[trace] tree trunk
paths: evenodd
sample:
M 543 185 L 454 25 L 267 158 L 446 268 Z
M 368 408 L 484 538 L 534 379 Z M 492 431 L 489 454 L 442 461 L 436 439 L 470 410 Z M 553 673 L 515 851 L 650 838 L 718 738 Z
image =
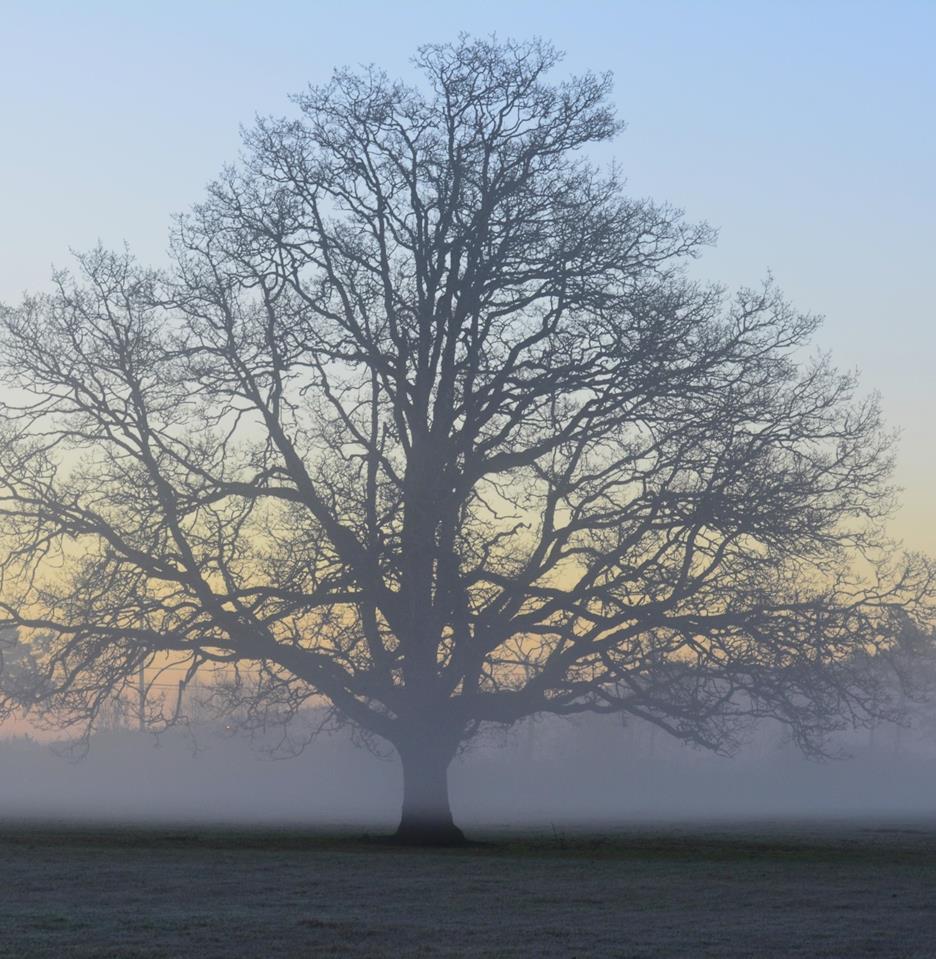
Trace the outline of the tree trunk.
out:
M 448 792 L 448 769 L 453 753 L 421 744 L 412 744 L 398 749 L 402 764 L 404 790 L 401 820 L 396 835 L 397 841 L 419 845 L 459 845 L 465 842 L 464 833 L 453 823 Z

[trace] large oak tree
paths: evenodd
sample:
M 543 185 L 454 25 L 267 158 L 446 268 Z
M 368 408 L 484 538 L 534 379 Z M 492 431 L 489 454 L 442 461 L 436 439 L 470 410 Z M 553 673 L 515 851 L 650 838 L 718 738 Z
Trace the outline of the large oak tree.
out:
M 907 623 L 927 616 L 932 574 L 926 559 L 894 554 L 880 528 L 892 507 L 890 442 L 874 400 L 857 396 L 854 379 L 805 351 L 818 320 L 792 309 L 771 283 L 733 295 L 689 279 L 685 266 L 712 237 L 670 207 L 627 196 L 617 172 L 598 169 L 586 149 L 617 135 L 608 76 L 588 74 L 551 85 L 546 76 L 560 58 L 547 44 L 464 40 L 419 51 L 420 86 L 394 81 L 376 69 L 344 72 L 294 98 L 294 118 L 261 120 L 245 137 L 244 157 L 210 186 L 206 200 L 175 223 L 170 270 L 147 272 L 126 255 L 94 250 L 44 294 L 4 312 L 2 362 L 7 385 L 0 463 L 4 617 L 24 634 L 41 632 L 42 700 L 62 718 L 86 721 L 145 664 L 172 656 L 192 669 L 214 662 L 239 667 L 239 695 L 281 717 L 322 699 L 363 733 L 393 744 L 404 766 L 402 837 L 446 841 L 460 837 L 449 812 L 447 769 L 457 750 L 487 724 L 508 724 L 537 713 L 624 712 L 704 747 L 728 748 L 747 717 L 776 716 L 808 750 L 842 723 L 871 721 L 887 704 L 879 663 Z

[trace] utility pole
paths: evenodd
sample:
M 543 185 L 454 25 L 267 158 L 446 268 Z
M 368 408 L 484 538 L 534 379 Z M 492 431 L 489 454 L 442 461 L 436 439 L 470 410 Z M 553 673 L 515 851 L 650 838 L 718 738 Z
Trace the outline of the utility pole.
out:
M 144 668 L 144 664 L 142 662 L 138 669 L 138 727 L 140 732 L 144 732 L 146 724 L 145 708 L 146 700 L 146 694 Z

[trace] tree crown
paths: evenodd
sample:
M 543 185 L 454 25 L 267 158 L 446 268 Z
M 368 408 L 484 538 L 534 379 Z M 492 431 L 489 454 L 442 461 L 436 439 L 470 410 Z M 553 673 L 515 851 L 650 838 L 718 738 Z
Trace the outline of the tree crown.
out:
M 688 279 L 685 266 L 714 236 L 667 206 L 626 196 L 619 173 L 596 168 L 585 149 L 618 133 L 607 74 L 547 82 L 560 57 L 548 44 L 463 40 L 422 48 L 415 59 L 426 81 L 418 89 L 371 70 L 343 72 L 295 97 L 296 117 L 260 120 L 245 136 L 245 156 L 210 185 L 206 200 L 175 222 L 169 271 L 144 271 L 129 255 L 98 250 L 79 258 L 79 279 L 59 273 L 54 290 L 3 313 L 3 366 L 18 395 L 5 403 L 0 466 L 0 510 L 5 520 L 4 605 L 9 623 L 56 635 L 44 658 L 54 707 L 86 718 L 145 661 L 169 653 L 195 669 L 208 662 L 255 664 L 234 694 L 287 714 L 319 695 L 368 734 L 450 750 L 486 722 L 508 723 L 535 712 L 627 711 L 707 747 L 730 744 L 743 716 L 776 715 L 811 749 L 831 725 L 872 715 L 882 700 L 880 674 L 860 667 L 870 652 L 887 650 L 910 618 L 928 617 L 933 571 L 924 557 L 896 557 L 881 530 L 892 507 L 891 446 L 876 399 L 858 396 L 854 377 L 803 353 L 819 321 L 790 307 L 772 282 L 734 295 Z

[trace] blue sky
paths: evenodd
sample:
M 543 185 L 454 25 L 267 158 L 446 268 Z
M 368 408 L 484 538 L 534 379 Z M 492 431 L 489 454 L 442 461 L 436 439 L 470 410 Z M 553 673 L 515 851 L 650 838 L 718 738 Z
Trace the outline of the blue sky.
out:
M 177 2 L 0 0 L 0 302 L 45 285 L 52 264 L 67 265 L 69 248 L 128 243 L 145 262 L 163 262 L 169 217 L 199 199 L 205 183 L 238 152 L 238 126 L 259 113 L 287 112 L 287 94 L 326 77 L 334 65 L 375 61 L 394 73 L 408 73 L 410 53 L 421 42 L 451 39 L 459 32 L 546 37 L 567 51 L 565 69 L 611 69 L 616 76 L 615 99 L 629 127 L 613 148 L 634 193 L 672 202 L 721 229 L 719 245 L 704 258 L 700 273 L 728 284 L 757 283 L 769 268 L 796 305 L 828 317 L 818 342 L 844 366 L 861 368 L 866 388 L 880 390 L 891 423 L 903 430 L 898 472 L 905 506 L 895 528 L 909 545 L 936 552 L 934 415 L 936 411 L 936 309 L 930 289 L 936 261 L 936 56 L 936 0 L 880 2 L 713 0 L 706 2 L 473 2 L 462 5 L 421 2 Z

